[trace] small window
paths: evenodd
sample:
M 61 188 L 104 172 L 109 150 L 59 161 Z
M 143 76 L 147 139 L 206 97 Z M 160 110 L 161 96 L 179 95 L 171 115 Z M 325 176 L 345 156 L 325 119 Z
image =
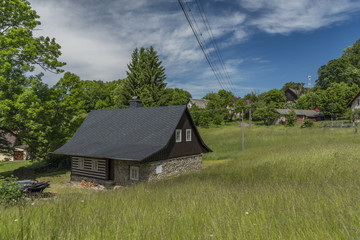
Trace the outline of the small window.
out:
M 176 142 L 181 142 L 182 140 L 181 136 L 182 130 L 180 129 L 176 129 L 176 137 L 175 135 L 176 139 Z
M 162 165 L 158 165 L 156 168 L 156 174 L 161 174 L 162 172 Z
M 92 159 L 92 170 L 93 170 L 97 171 L 98 169 L 98 160 Z
M 135 181 L 139 180 L 139 167 L 131 166 L 130 167 L 130 180 L 137 180 Z
M 83 169 L 84 169 L 84 159 L 82 158 L 78 158 L 78 168 Z
M 191 141 L 191 129 L 186 129 L 186 141 Z
M 357 104 L 359 107 L 360 103 L 360 99 L 357 99 Z

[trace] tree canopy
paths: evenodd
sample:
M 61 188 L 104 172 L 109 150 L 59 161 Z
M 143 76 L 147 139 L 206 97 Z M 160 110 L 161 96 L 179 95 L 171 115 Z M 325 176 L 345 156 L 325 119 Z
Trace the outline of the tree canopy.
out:
M 325 65 L 321 66 L 318 70 L 318 78 L 316 81 L 316 87 L 323 89 L 330 87 L 331 83 L 339 83 L 343 82 L 350 86 L 354 84 L 360 87 L 360 39 L 358 39 L 353 45 L 348 47 L 343 51 L 343 55 L 339 58 L 331 60 Z

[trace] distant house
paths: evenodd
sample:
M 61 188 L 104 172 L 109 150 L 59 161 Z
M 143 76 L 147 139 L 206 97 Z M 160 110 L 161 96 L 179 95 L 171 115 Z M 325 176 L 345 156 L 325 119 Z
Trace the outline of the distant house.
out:
M 305 117 L 306 117 L 310 120 L 315 122 L 318 121 L 324 120 L 325 117 L 318 107 L 317 107 L 312 110 L 306 110 L 298 109 L 294 109 L 294 111 L 297 117 L 297 121 L 298 123 L 302 123 Z M 279 115 L 279 117 L 276 121 L 276 124 L 282 123 L 286 123 L 286 115 L 290 113 L 291 109 L 276 109 L 276 111 Z
M 3 138 L 6 142 L 7 141 L 9 147 L 13 148 L 14 150 L 13 152 L 3 153 L 0 152 L 0 161 L 16 161 L 25 160 L 29 157 L 27 152 L 26 149 L 28 146 L 17 143 L 15 135 L 9 133 L 5 133 L 4 135 L 3 133 Z M 3 130 L 0 130 L 0 134 L 1 132 Z
M 239 100 L 241 100 L 246 104 L 244 105 L 248 105 L 251 104 L 251 100 L 247 99 L 238 98 L 234 97 L 235 98 L 231 98 L 233 102 L 234 106 Z
M 347 107 L 351 107 L 352 111 L 353 110 L 360 108 L 360 90 L 347 105 Z
M 286 102 L 296 102 L 296 101 L 301 95 L 301 89 L 299 89 L 287 88 L 285 91 Z
M 205 109 L 209 101 L 210 100 L 204 99 L 189 99 L 187 103 L 187 106 L 190 110 L 191 106 L 195 105 L 200 108 L 203 109 Z
M 202 168 L 202 154 L 212 151 L 204 143 L 196 127 L 186 106 L 146 107 L 142 107 L 141 101 L 137 100 L 130 102 L 130 108 L 92 111 L 71 139 L 64 145 L 52 153 L 71 156 L 71 181 L 87 180 L 106 185 L 113 183 L 120 185 L 127 185 L 140 181 L 150 181 L 185 172 Z

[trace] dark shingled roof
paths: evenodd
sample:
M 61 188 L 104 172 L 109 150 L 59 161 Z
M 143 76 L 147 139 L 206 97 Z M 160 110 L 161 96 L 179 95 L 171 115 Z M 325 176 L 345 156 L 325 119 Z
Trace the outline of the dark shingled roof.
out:
M 115 159 L 124 160 L 133 160 L 140 161 L 156 153 L 166 147 L 170 140 L 182 116 L 187 109 L 185 105 L 183 106 L 149 107 L 143 107 L 123 109 L 100 110 L 92 111 L 91 112 L 69 142 L 52 153 L 57 154 Z M 211 151 L 202 141 L 199 134 L 198 135 L 205 149 Z
M 295 114 L 298 116 L 303 116 L 316 118 L 317 117 L 324 117 L 324 114 L 322 112 L 318 112 L 314 110 L 310 110 L 294 109 Z M 277 112 L 281 115 L 286 115 L 290 113 L 291 109 L 276 109 Z

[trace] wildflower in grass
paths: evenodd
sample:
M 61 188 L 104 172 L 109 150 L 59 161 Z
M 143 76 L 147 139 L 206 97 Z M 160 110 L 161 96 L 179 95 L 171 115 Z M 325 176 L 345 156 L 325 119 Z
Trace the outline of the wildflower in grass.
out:
M 13 220 L 16 222 L 19 220 L 17 219 Z
M 84 200 L 81 200 L 82 203 L 84 203 Z
M 34 204 L 36 203 L 31 203 L 32 206 L 36 205 Z
M 248 215 L 249 213 L 250 212 L 245 212 L 245 215 Z

